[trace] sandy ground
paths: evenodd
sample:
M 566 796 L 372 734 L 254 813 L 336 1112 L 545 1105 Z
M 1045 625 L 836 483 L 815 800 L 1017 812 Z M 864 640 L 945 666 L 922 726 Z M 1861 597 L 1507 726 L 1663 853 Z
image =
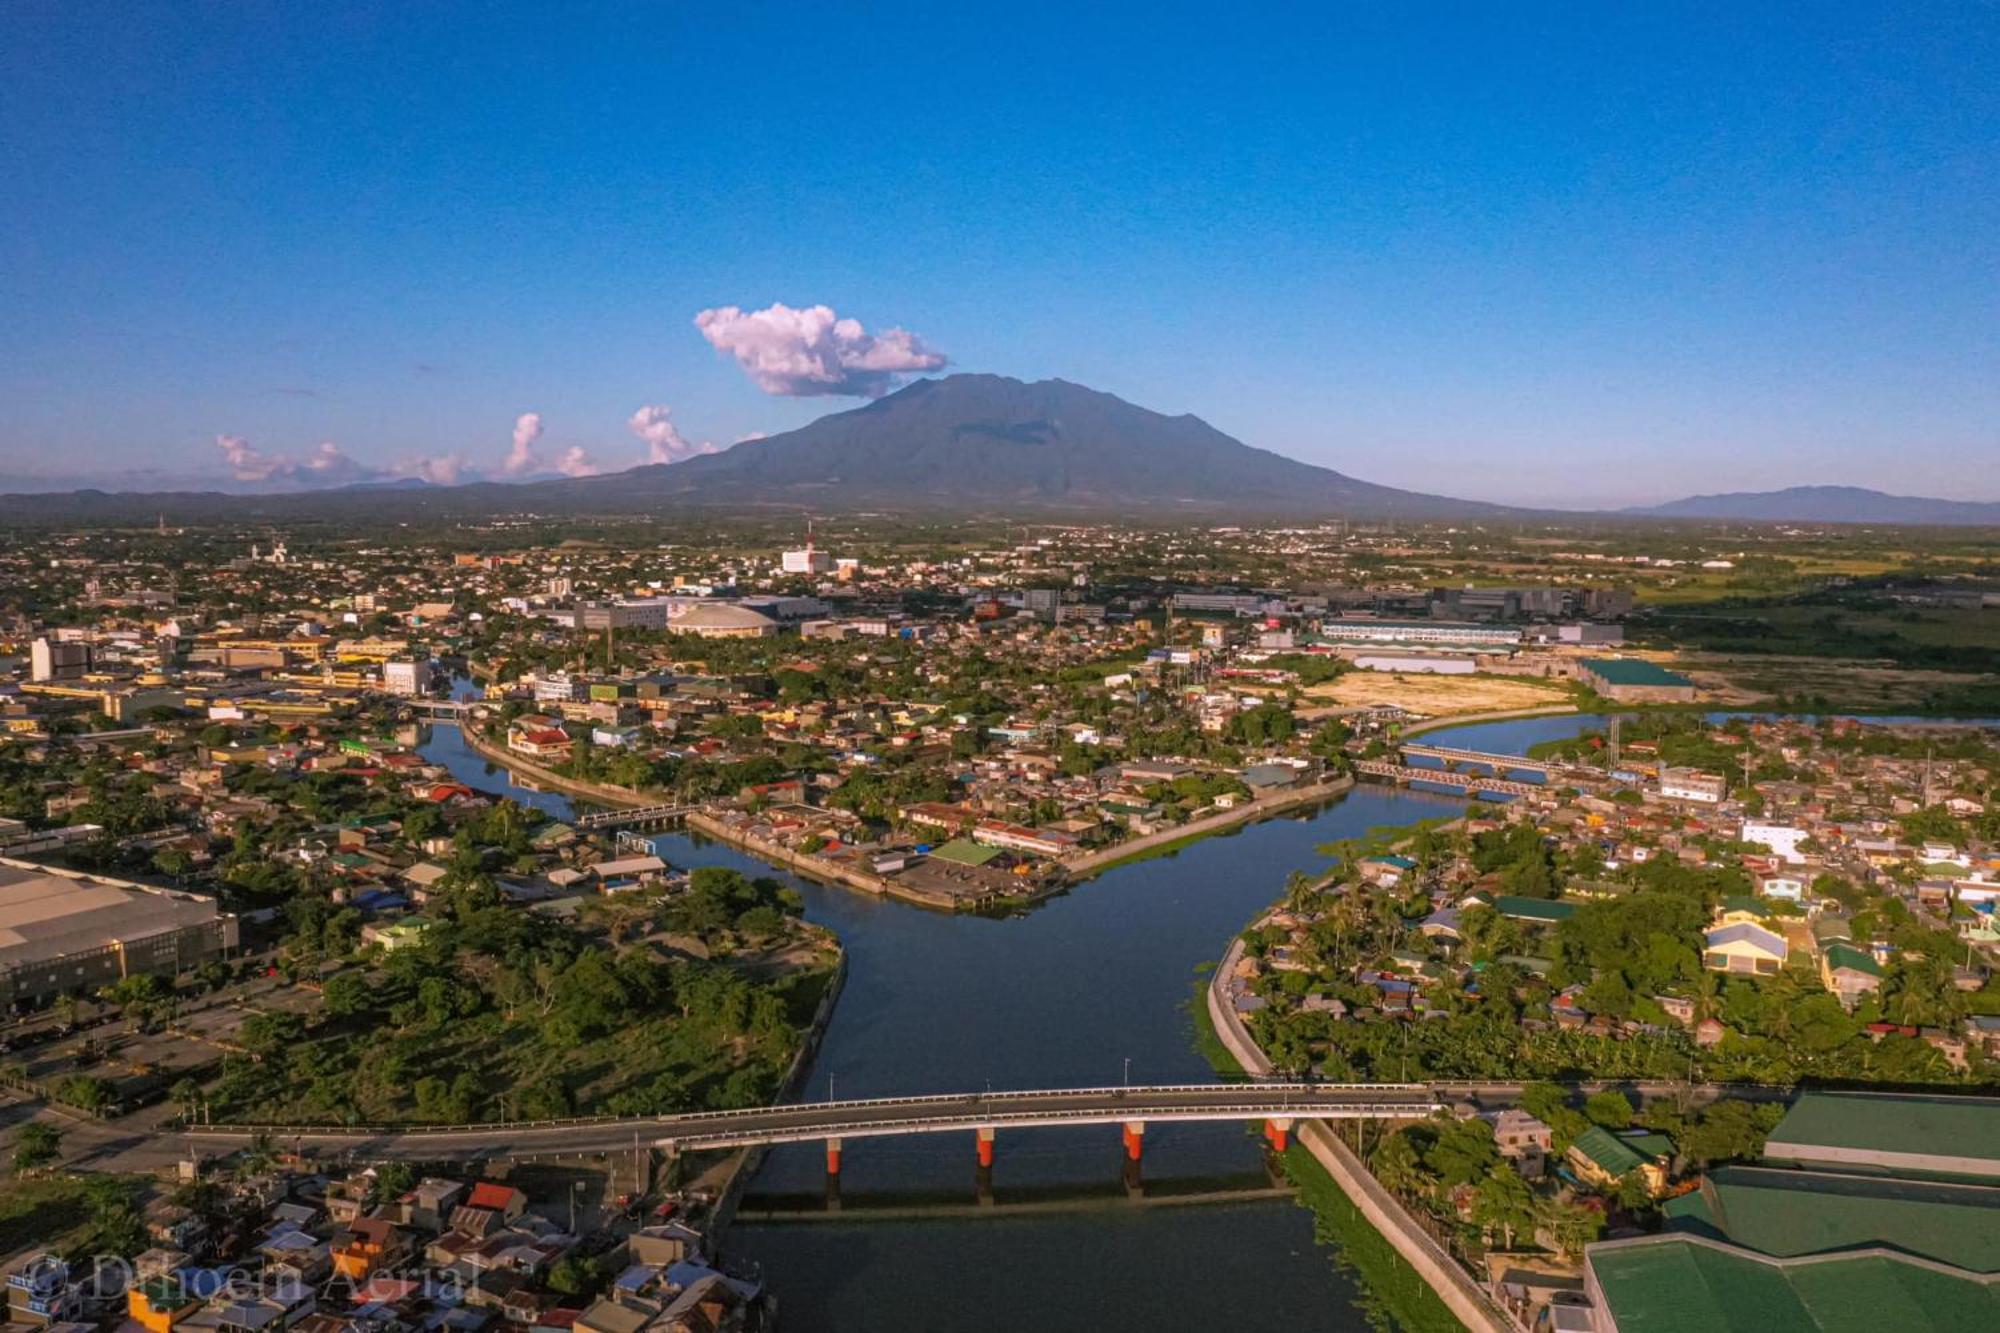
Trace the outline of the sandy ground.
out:
M 1745 656 L 1693 653 L 1679 659 L 1703 691 L 1713 691 L 1718 703 L 1728 705 L 1761 703 L 1782 695 L 1818 695 L 1845 707 L 1922 708 L 1927 695 L 1942 688 L 1974 684 L 1994 679 L 1973 674 L 1899 668 L 1872 661 L 1805 657 Z
M 1340 708 L 1393 705 L 1418 713 L 1435 716 L 1540 707 L 1569 702 L 1572 696 L 1561 684 L 1536 679 L 1488 675 L 1453 676 L 1356 671 L 1306 691 L 1306 698 L 1318 706 Z

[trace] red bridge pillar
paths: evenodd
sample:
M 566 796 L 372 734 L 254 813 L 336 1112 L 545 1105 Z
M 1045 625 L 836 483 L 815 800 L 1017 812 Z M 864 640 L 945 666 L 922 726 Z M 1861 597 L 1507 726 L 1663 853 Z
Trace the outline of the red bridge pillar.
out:
M 1268 1118 L 1265 1123 L 1265 1136 L 1273 1152 L 1280 1154 L 1284 1153 L 1287 1146 L 1289 1133 L 1294 1123 L 1293 1119 L 1288 1117 Z
M 1124 1150 L 1123 1173 L 1123 1183 L 1129 1195 L 1136 1196 L 1143 1194 L 1142 1164 L 1145 1123 L 1141 1121 L 1129 1121 L 1124 1123 L 1122 1133 Z
M 825 1181 L 825 1197 L 827 1207 L 831 1210 L 837 1210 L 840 1206 L 840 1179 L 842 1144 L 839 1138 L 829 1138 L 825 1143 L 826 1176 Z
M 982 1204 L 994 1203 L 993 1184 L 993 1169 L 995 1146 L 995 1130 L 993 1126 L 979 1126 L 975 1128 L 977 1161 L 976 1184 L 976 1200 Z

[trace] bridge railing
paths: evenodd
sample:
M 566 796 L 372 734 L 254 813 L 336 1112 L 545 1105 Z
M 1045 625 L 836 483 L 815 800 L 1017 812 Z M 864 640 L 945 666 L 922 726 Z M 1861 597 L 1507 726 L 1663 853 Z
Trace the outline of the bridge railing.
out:
M 183 1126 L 185 1132 L 195 1135 L 343 1136 L 350 1137 L 392 1135 L 409 1137 L 551 1129 L 624 1127 L 642 1130 L 693 1125 L 723 1124 L 793 1112 L 802 1113 L 858 1110 L 902 1106 L 959 1106 L 1057 1098 L 1143 1097 L 1256 1089 L 1278 1094 L 1323 1094 L 1428 1093 L 1431 1085 L 1419 1083 L 1341 1083 L 1247 1080 L 1229 1084 L 1109 1085 L 1103 1087 L 934 1094 L 787 1103 L 670 1115 L 575 1117 L 520 1121 L 492 1121 L 445 1125 L 317 1125 L 234 1123 Z

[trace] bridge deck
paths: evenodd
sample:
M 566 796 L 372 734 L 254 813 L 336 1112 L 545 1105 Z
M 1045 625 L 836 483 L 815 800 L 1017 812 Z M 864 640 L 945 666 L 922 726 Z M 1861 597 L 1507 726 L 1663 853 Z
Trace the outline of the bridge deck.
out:
M 265 1134 L 278 1143 L 403 1158 L 578 1154 L 629 1149 L 640 1143 L 686 1151 L 989 1128 L 1021 1128 L 1149 1122 L 1284 1118 L 1402 1118 L 1427 1116 L 1445 1104 L 1423 1084 L 1349 1085 L 1250 1082 L 938 1095 L 796 1104 L 677 1116 L 457 1127 L 304 1128 L 269 1126 L 192 1127 L 187 1134 L 196 1144 L 214 1148 L 238 1146 Z

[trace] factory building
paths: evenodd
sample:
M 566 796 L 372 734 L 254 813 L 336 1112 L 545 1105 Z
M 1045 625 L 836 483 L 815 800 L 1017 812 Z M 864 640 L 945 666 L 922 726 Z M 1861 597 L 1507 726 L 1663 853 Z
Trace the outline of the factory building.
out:
M 0 1005 L 38 1002 L 68 991 L 93 991 L 133 974 L 154 973 L 169 976 L 232 953 L 238 946 L 238 921 L 233 915 L 220 911 L 211 898 L 53 868 L 10 858 L 0 858 Z

